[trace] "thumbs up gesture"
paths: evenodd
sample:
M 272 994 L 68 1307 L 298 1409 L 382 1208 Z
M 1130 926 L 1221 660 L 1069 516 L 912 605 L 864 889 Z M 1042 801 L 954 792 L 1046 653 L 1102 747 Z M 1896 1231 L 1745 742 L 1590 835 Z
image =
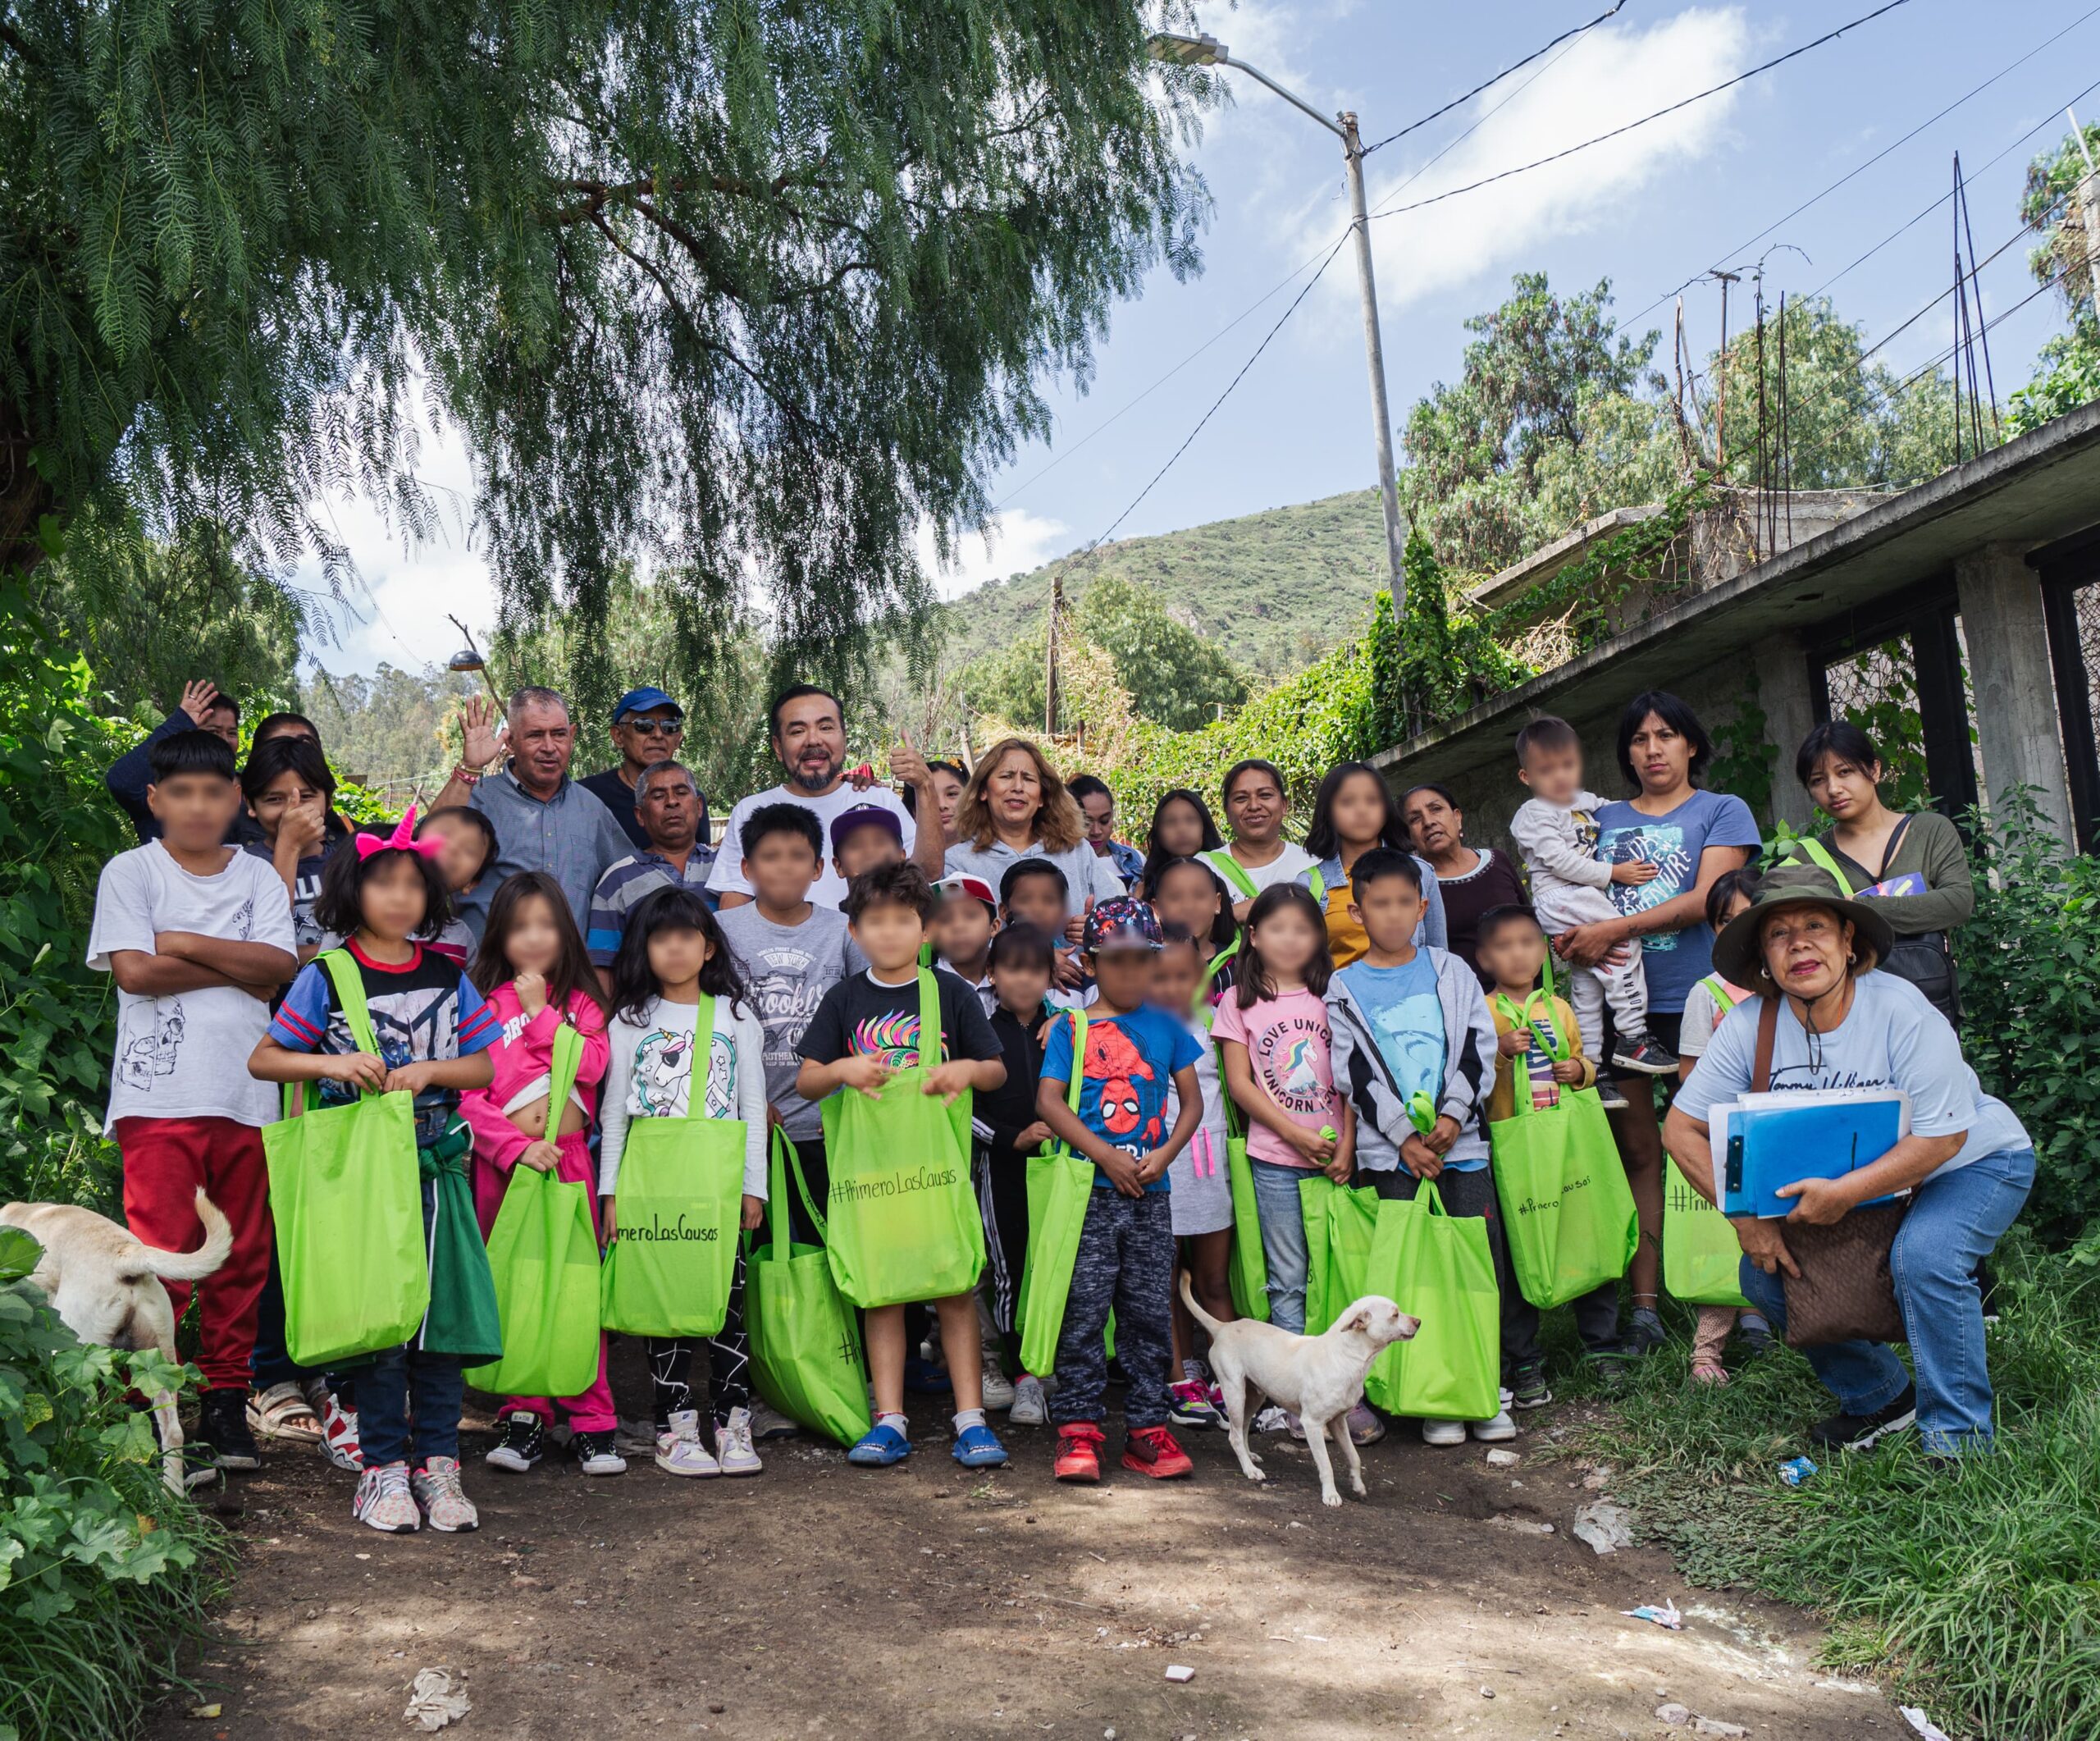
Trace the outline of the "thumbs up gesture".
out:
M 889 759 L 892 776 L 902 783 L 916 788 L 926 786 L 930 781 L 930 770 L 924 756 L 914 743 L 909 732 L 899 733 L 899 742 L 891 752 Z

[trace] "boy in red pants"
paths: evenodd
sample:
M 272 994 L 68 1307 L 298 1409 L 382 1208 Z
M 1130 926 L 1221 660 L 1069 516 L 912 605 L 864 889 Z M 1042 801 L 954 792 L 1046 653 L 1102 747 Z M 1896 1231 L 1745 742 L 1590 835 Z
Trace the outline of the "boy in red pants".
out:
M 226 1263 L 202 1285 L 200 1367 L 206 1386 L 200 1428 L 189 1446 L 205 1458 L 191 1480 L 208 1479 L 212 1468 L 256 1469 L 260 1462 L 244 1414 L 258 1300 L 268 1268 L 271 1236 L 261 1126 L 276 1115 L 276 1090 L 250 1076 L 242 1063 L 268 1025 L 270 998 L 298 969 L 290 896 L 268 860 L 222 844 L 241 800 L 232 750 L 222 738 L 200 730 L 171 734 L 153 745 L 147 802 L 162 835 L 109 861 L 100 877 L 87 964 L 112 972 L 118 989 L 118 1033 L 106 1130 L 122 1149 L 124 1206 L 130 1230 L 147 1245 L 177 1252 L 195 1249 L 203 1236 L 194 1201 L 200 1187 L 231 1222 L 235 1241 Z M 190 1283 L 165 1282 L 177 1319 L 188 1306 Z

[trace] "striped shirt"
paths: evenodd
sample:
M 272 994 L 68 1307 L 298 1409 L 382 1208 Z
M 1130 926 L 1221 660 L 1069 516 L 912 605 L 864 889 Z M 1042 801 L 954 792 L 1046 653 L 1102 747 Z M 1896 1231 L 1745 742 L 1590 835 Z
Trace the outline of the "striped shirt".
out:
M 719 897 L 707 891 L 705 884 L 716 856 L 713 848 L 696 842 L 687 857 L 682 872 L 663 855 L 649 848 L 614 861 L 598 882 L 590 903 L 587 939 L 587 955 L 594 965 L 609 967 L 620 947 L 630 913 L 648 896 L 664 886 L 683 886 L 703 895 L 711 911 L 719 905 Z

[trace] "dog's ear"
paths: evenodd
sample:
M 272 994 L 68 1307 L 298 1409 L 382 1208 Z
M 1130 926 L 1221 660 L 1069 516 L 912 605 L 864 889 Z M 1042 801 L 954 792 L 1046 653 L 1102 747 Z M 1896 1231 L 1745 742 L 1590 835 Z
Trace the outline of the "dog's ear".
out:
M 1367 1333 L 1371 1327 L 1372 1309 L 1367 1301 L 1359 1301 L 1332 1326 L 1335 1330 L 1348 1332 Z

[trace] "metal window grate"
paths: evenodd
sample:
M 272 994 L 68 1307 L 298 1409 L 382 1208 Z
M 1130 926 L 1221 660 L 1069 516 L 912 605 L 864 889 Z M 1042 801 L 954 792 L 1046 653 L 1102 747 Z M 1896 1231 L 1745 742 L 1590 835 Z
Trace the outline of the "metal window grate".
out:
M 1906 633 L 1827 664 L 1824 670 L 1830 718 L 1848 720 L 1860 727 L 1883 752 L 1885 776 L 1881 788 L 1884 802 L 1906 811 L 1929 802 L 1924 726 L 1912 638 Z

